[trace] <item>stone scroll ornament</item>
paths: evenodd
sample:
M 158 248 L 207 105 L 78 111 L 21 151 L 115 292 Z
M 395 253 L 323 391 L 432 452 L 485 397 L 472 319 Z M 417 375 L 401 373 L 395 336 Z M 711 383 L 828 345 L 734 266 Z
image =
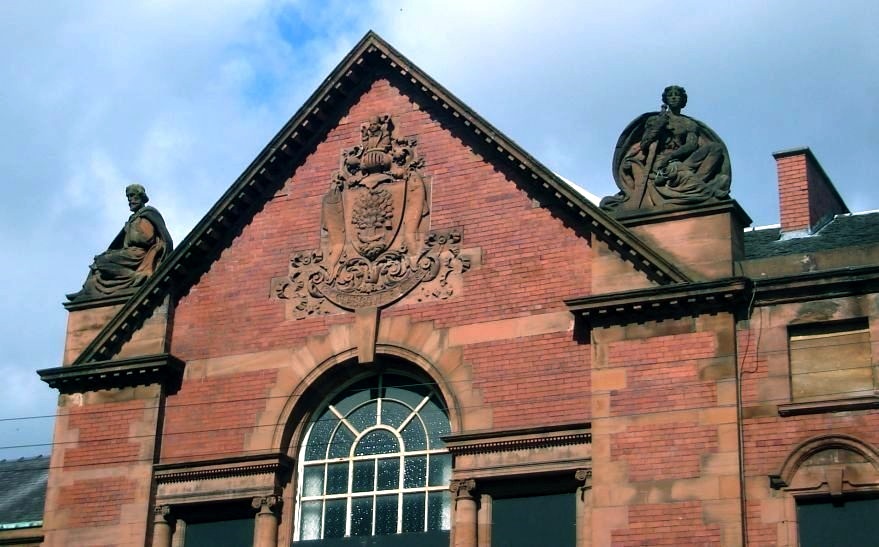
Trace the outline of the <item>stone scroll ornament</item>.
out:
M 661 111 L 644 113 L 629 124 L 618 139 L 613 158 L 613 176 L 620 190 L 616 195 L 605 197 L 600 204 L 601 208 L 613 214 L 622 215 L 635 212 L 673 210 L 699 204 L 714 203 L 729 199 L 731 172 L 729 156 L 726 146 L 717 134 L 702 122 L 680 113 L 687 103 L 687 92 L 680 86 L 674 85 L 664 88 Z
M 372 307 L 383 308 L 417 289 L 418 300 L 449 298 L 460 286 L 460 275 L 469 268 L 469 260 L 461 254 L 461 230 L 429 231 L 430 184 L 421 171 L 425 163 L 418 155 L 416 138 L 397 138 L 391 116 L 386 114 L 374 117 L 361 127 L 361 144 L 342 152 L 339 170 L 333 175 L 330 187 L 322 201 L 322 236 L 320 249 L 300 251 L 292 255 L 288 276 L 272 280 L 272 297 L 290 302 L 292 317 L 299 318 L 334 312 L 334 307 L 349 310 Z

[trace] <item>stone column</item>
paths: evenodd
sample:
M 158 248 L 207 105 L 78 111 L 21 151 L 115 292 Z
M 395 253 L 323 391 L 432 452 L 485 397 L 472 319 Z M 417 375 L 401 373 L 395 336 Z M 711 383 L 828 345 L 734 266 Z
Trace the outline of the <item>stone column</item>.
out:
M 171 523 L 169 522 L 170 512 L 170 508 L 166 505 L 162 505 L 154 507 L 153 533 L 153 538 L 152 547 L 171 547 L 171 536 L 172 538 Z
M 174 530 L 172 540 L 171 547 L 185 547 L 186 522 L 180 518 L 175 518 L 174 525 Z
M 455 518 L 454 547 L 477 547 L 477 503 L 474 497 L 476 485 L 473 479 L 453 480 L 450 485 L 455 501 Z
M 492 500 L 491 495 L 481 494 L 477 515 L 477 525 L 478 547 L 491 547 L 492 516 Z
M 576 523 L 576 543 L 577 547 L 591 547 L 592 543 L 591 538 L 591 503 L 592 473 L 591 469 L 580 469 L 576 471 L 575 477 L 576 481 L 582 484 L 577 490 L 578 498 L 577 502 Z
M 265 497 L 257 497 L 252 500 L 252 507 L 258 511 L 255 517 L 254 538 L 254 547 L 277 547 L 278 533 L 278 517 L 276 511 L 280 504 L 280 498 L 276 496 L 267 496 Z

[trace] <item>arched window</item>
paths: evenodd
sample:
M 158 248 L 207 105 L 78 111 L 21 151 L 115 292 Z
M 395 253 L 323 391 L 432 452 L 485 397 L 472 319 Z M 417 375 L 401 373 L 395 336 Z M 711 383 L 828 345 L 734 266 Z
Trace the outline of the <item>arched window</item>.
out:
M 417 533 L 447 539 L 450 526 L 450 497 L 448 488 L 451 471 L 451 458 L 440 437 L 450 432 L 448 413 L 434 386 L 400 375 L 382 374 L 358 382 L 341 390 L 310 423 L 298 461 L 297 519 L 295 541 L 324 540 L 335 538 Z

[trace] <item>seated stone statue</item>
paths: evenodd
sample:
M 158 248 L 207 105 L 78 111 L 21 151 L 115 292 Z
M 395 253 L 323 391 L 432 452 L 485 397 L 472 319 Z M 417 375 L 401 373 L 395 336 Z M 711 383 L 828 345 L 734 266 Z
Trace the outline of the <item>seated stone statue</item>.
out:
M 143 284 L 155 271 L 158 266 L 172 250 L 172 241 L 161 215 L 155 208 L 146 205 L 149 199 L 143 186 L 135 183 L 126 187 L 125 191 L 132 214 L 122 229 L 106 251 L 96 256 L 80 292 L 67 295 L 71 301 L 105 297 L 124 293 Z
M 663 105 L 661 111 L 644 114 L 631 123 L 620 136 L 614 156 L 614 178 L 620 190 L 618 194 L 604 198 L 600 204 L 603 209 L 614 212 L 673 208 L 728 199 L 731 177 L 729 156 L 724 143 L 712 130 L 699 121 L 680 113 L 687 102 L 686 90 L 679 86 L 668 86 L 662 94 Z

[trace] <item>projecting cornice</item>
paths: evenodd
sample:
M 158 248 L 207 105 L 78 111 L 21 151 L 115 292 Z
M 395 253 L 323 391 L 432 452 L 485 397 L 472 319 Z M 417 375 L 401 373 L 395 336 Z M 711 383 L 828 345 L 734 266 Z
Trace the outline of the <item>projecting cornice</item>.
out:
M 161 384 L 173 393 L 179 388 L 185 366 L 184 362 L 170 354 L 157 354 L 119 360 L 95 362 L 82 365 L 51 368 L 37 371 L 42 380 L 63 394 L 77 393 L 115 388 L 132 387 L 143 385 Z
M 389 79 L 443 119 L 452 131 L 478 146 L 487 159 L 507 171 L 519 173 L 518 181 L 529 195 L 569 225 L 602 241 L 656 284 L 664 285 L 689 281 L 684 273 L 619 223 L 609 217 L 389 45 L 373 32 L 369 32 L 331 73 L 305 103 L 237 179 L 141 289 L 133 296 L 75 360 L 75 365 L 111 359 L 168 293 L 178 297 L 187 291 L 231 243 L 243 228 L 283 185 L 287 178 L 368 87 L 379 78 Z
M 752 292 L 752 281 L 746 278 L 733 278 L 724 280 L 696 283 L 677 284 L 630 291 L 611 293 L 568 300 L 566 304 L 579 323 L 587 328 L 615 326 L 691 316 L 706 313 L 714 313 L 724 311 L 735 313 L 741 318 L 745 312 Z

